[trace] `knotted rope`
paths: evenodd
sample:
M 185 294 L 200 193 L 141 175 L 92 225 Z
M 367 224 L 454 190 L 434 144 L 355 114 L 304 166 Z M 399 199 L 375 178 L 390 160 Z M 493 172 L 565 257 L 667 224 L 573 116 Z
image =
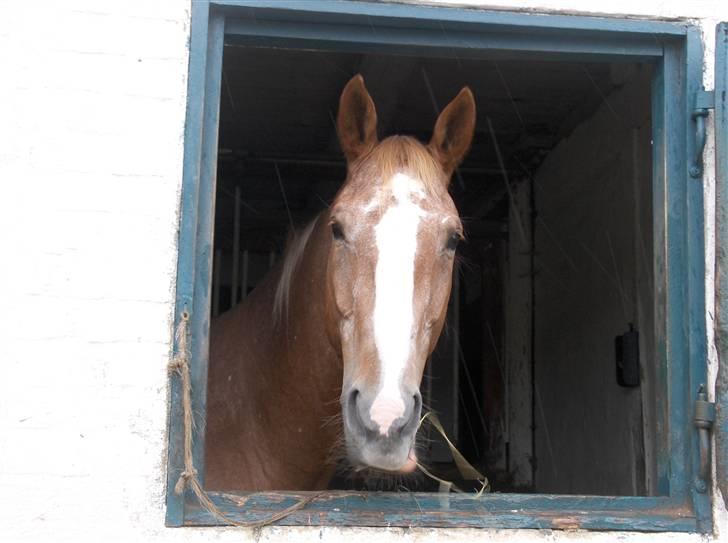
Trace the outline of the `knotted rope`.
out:
M 194 465 L 192 451 L 192 444 L 194 424 L 191 399 L 190 356 L 187 343 L 188 333 L 189 315 L 186 311 L 182 313 L 175 335 L 178 347 L 177 352 L 170 362 L 169 370 L 172 375 L 176 374 L 181 378 L 183 415 L 184 468 L 175 486 L 175 494 L 182 494 L 186 486 L 192 489 L 201 506 L 220 520 L 228 524 L 240 527 L 253 528 L 259 528 L 273 523 L 301 509 L 319 497 L 323 493 L 317 493 L 301 498 L 294 504 L 271 515 L 263 520 L 246 522 L 239 521 L 229 518 L 216 506 L 200 483 L 197 470 Z

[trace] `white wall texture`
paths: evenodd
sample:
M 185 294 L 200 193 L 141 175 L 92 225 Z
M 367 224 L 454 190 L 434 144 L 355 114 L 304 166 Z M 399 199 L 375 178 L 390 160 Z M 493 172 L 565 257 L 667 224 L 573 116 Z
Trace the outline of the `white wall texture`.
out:
M 22 2 L 5 0 L 0 1 L 0 220 L 2 305 L 0 316 L 0 520 L 3 541 L 230 541 L 295 539 L 339 541 L 478 541 L 702 541 L 702 536 L 677 534 L 663 535 L 541 531 L 405 530 L 290 528 L 266 528 L 258 534 L 240 529 L 165 529 L 164 498 L 168 360 L 176 260 L 177 217 L 182 164 L 190 0 Z M 728 20 L 728 4 L 722 0 L 609 0 L 461 0 L 441 3 L 504 9 L 632 15 L 646 17 L 696 19 L 703 28 L 709 59 L 705 67 L 705 86 L 712 88 L 713 30 L 718 19 Z M 712 271 L 713 176 L 706 175 L 708 267 Z M 728 539 L 726 511 L 719 511 L 716 538 Z M 706 172 L 713 172 L 712 147 L 707 148 Z M 712 276 L 708 276 L 708 305 L 712 308 Z

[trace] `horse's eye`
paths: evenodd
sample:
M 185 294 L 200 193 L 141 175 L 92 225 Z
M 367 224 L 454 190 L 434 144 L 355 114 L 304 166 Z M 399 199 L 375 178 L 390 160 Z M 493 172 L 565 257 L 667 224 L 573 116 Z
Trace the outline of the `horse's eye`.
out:
M 458 232 L 452 232 L 448 238 L 446 248 L 449 251 L 455 251 L 458 245 L 462 238 L 462 235 Z
M 334 238 L 335 239 L 341 241 L 345 240 L 345 237 L 341 226 L 338 222 L 334 222 L 331 224 L 332 234 Z

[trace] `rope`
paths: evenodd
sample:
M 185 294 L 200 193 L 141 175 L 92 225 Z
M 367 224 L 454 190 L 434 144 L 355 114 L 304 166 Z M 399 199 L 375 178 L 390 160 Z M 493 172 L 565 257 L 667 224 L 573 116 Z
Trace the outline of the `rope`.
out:
M 172 375 L 176 374 L 181 377 L 182 385 L 183 422 L 184 454 L 184 468 L 175 486 L 175 493 L 180 495 L 187 486 L 193 491 L 201 506 L 220 520 L 231 525 L 248 528 L 260 528 L 278 521 L 303 508 L 323 494 L 321 492 L 301 498 L 294 504 L 262 520 L 245 522 L 235 520 L 228 517 L 216 506 L 200 483 L 197 471 L 193 463 L 192 444 L 194 421 L 192 414 L 190 366 L 189 362 L 190 356 L 187 343 L 188 334 L 189 314 L 184 310 L 175 334 L 178 347 L 177 353 L 172 359 L 169 365 L 169 370 Z

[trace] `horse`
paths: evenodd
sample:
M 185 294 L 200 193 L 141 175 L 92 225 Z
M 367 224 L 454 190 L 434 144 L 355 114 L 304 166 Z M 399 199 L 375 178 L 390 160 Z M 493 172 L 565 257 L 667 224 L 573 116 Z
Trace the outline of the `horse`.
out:
M 418 462 L 414 443 L 422 408 L 420 384 L 427 359 L 434 350 L 444 324 L 451 287 L 456 246 L 463 237 L 463 227 L 448 188 L 453 173 L 470 148 L 475 124 L 475 98 L 465 86 L 438 116 L 428 145 L 408 136 L 396 135 L 378 141 L 376 108 L 361 75 L 356 75 L 345 85 L 340 98 L 336 130 L 347 165 L 347 176 L 331 205 L 289 241 L 284 256 L 243 302 L 211 322 L 205 452 L 205 487 L 212 490 L 325 490 L 336 470 L 331 450 L 342 449 L 350 466 L 403 474 L 413 472 Z

